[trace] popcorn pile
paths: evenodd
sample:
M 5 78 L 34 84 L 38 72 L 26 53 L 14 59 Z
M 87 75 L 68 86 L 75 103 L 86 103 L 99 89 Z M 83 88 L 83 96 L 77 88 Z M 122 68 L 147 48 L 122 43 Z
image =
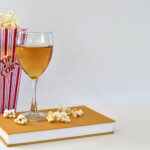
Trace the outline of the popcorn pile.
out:
M 55 121 L 55 120 L 58 121 L 66 122 L 70 122 L 70 119 L 66 112 L 61 112 L 57 111 L 55 112 L 49 111 L 47 119 L 49 123 Z
M 49 123 L 56 121 L 66 122 L 66 123 L 70 122 L 69 114 L 70 115 L 71 115 L 76 118 L 76 117 L 81 116 L 83 115 L 83 111 L 82 109 L 76 110 L 78 109 L 72 109 L 69 107 L 67 107 L 63 104 L 59 106 L 57 111 L 54 112 L 50 111 L 49 110 L 48 115 L 46 119 L 47 119 Z M 20 114 L 17 118 L 16 117 L 15 111 L 14 109 L 10 110 L 6 109 L 3 114 L 3 117 L 8 118 L 15 118 L 17 119 L 14 119 L 14 123 L 16 123 L 22 125 L 26 123 L 27 121 L 27 119 L 24 115 Z
M 23 125 L 24 124 L 27 122 L 27 119 L 24 115 L 20 114 L 14 121 L 15 123 Z
M 13 13 L 13 11 L 9 11 L 5 16 L 4 13 L 0 13 L 0 28 L 2 28 L 13 29 L 18 28 L 19 22 L 19 20 L 15 18 L 13 18 L 14 11 Z
M 75 109 L 71 110 L 71 112 L 72 116 L 76 118 L 78 116 L 82 116 L 83 112 L 83 110 L 82 109 L 78 110 Z
M 10 110 L 6 109 L 3 114 L 3 117 L 8 118 L 15 118 L 16 117 L 15 112 L 15 110 L 14 109 Z
M 72 109 L 69 107 L 67 107 L 63 104 L 58 107 L 58 111 L 55 112 L 49 111 L 47 119 L 49 123 L 55 121 L 55 120 L 58 121 L 67 122 L 65 123 L 70 122 L 69 114 L 70 115 L 71 115 L 76 118 L 78 116 L 82 116 L 83 114 L 83 110 L 81 109 L 78 110 L 74 109 L 70 110 Z
M 15 120 L 14 121 L 15 123 L 20 124 L 25 124 L 27 122 L 27 118 L 23 115 L 19 115 L 17 118 L 16 117 L 16 114 L 14 109 L 9 110 L 7 109 L 6 109 L 3 114 L 3 117 L 7 118 L 16 118 Z
M 60 112 L 66 112 L 69 116 L 71 113 L 71 108 L 69 107 L 67 107 L 63 104 L 59 106 L 58 109 Z

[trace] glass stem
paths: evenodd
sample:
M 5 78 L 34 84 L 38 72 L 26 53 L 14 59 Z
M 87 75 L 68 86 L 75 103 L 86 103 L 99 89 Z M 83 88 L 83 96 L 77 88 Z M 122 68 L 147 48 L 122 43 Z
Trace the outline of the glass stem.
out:
M 32 79 L 32 102 L 30 110 L 30 113 L 34 113 L 32 114 L 38 113 L 37 106 L 36 97 L 36 93 L 37 81 L 39 80 L 35 79 Z

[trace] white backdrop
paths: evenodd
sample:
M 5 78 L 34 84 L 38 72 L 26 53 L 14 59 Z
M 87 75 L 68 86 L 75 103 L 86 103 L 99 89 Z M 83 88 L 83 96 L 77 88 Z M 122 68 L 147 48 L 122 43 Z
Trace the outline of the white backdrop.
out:
M 150 0 L 12 0 L 0 0 L 0 12 L 6 12 L 9 10 L 15 10 L 15 16 L 20 19 L 21 25 L 23 27 L 27 27 L 31 30 L 37 31 L 52 31 L 54 38 L 54 53 L 50 65 L 39 80 L 37 92 L 38 104 L 42 107 L 49 107 L 56 106 L 62 103 L 70 105 L 78 105 L 82 104 L 93 105 L 129 105 L 127 104 L 145 105 L 150 104 L 150 23 Z M 22 77 L 18 107 L 21 108 L 22 106 L 29 107 L 31 99 L 31 83 L 29 78 L 23 72 Z

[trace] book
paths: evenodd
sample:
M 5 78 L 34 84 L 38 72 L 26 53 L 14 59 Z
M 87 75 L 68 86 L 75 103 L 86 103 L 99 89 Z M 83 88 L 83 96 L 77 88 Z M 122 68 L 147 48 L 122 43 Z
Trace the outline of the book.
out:
M 77 106 L 71 108 L 82 109 L 84 113 L 81 117 L 74 118 L 70 115 L 71 122 L 67 123 L 55 121 L 56 122 L 48 123 L 47 121 L 39 122 L 27 122 L 27 124 L 21 125 L 15 124 L 13 119 L 8 118 L 4 118 L 2 114 L 0 114 L 0 138 L 4 143 L 5 145 L 10 146 L 24 145 L 29 144 L 46 142 L 53 141 L 68 139 L 83 137 L 98 135 L 109 134 L 114 133 L 113 128 L 115 121 L 115 120 L 109 118 L 85 106 Z M 55 111 L 58 109 L 50 109 L 48 110 L 41 110 L 41 112 Z M 20 114 L 22 112 L 20 112 L 16 114 Z

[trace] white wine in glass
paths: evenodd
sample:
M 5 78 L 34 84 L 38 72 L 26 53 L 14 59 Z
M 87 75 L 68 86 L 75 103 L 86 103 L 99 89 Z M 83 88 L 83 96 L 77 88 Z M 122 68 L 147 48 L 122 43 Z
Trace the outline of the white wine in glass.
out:
M 30 122 L 35 122 L 44 121 L 46 118 L 47 116 L 48 115 L 42 112 L 38 112 L 36 98 L 36 90 L 37 82 L 42 73 L 45 71 L 51 59 L 53 48 L 52 37 L 52 33 L 50 32 L 32 32 L 24 31 L 20 31 L 17 33 L 16 46 L 16 53 L 18 61 L 25 73 L 31 78 L 32 82 L 32 89 L 33 91 L 31 107 L 29 112 L 25 113 L 22 114 L 28 118 L 26 119 Z

